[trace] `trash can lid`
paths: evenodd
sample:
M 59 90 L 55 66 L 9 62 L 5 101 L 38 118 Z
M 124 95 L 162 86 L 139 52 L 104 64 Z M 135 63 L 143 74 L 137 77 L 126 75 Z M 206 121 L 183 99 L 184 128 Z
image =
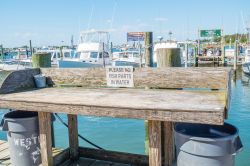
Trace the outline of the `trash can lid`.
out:
M 206 138 L 218 139 L 228 137 L 234 135 L 238 135 L 238 129 L 234 126 L 225 122 L 224 125 L 216 125 L 200 124 L 182 123 L 177 123 L 174 128 L 175 132 L 176 132 L 179 134 L 185 135 L 189 137 L 193 137 Z
M 174 126 L 175 134 L 175 141 L 178 149 L 187 153 L 196 155 L 205 156 L 218 156 L 231 155 L 236 153 L 240 151 L 243 146 L 241 142 L 240 138 L 238 134 L 238 129 L 234 126 L 227 123 L 221 126 L 217 125 L 189 124 L 191 123 L 179 123 Z

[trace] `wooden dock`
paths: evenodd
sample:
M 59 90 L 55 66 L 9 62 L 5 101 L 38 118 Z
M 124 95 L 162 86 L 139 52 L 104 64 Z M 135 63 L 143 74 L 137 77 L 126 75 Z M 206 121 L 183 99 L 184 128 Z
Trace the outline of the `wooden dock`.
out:
M 226 68 L 149 68 L 135 69 L 133 74 L 134 88 L 108 88 L 106 82 L 106 74 L 105 69 L 35 69 L 16 71 L 9 74 L 4 80 L 0 81 L 0 98 L 1 108 L 30 111 L 37 111 L 39 120 L 41 154 L 43 166 L 61 165 L 69 160 L 68 165 L 82 163 L 87 158 L 93 159 L 95 164 L 105 161 L 109 161 L 116 164 L 121 163 L 129 165 L 144 166 L 172 166 L 174 161 L 173 138 L 173 122 L 181 122 L 222 125 L 227 117 L 227 112 L 230 106 L 231 78 L 231 70 Z M 148 120 L 149 152 L 148 156 L 142 155 L 108 151 L 104 150 L 90 149 L 79 146 L 78 137 L 78 130 L 77 115 L 106 116 L 104 117 L 143 119 Z M 65 113 L 68 117 L 69 147 L 53 158 L 52 146 L 51 127 L 51 113 Z M 42 89 L 36 89 L 34 83 L 33 76 L 41 73 L 47 77 L 47 82 L 50 87 Z M 109 164 L 109 162 L 103 162 Z
M 127 164 L 116 163 L 116 162 L 107 161 L 92 159 L 84 158 L 80 158 L 80 159 L 74 162 L 71 162 L 70 160 L 63 162 L 65 163 L 60 164 L 60 166 L 131 166 Z M 10 156 L 8 147 L 8 143 L 6 141 L 2 140 L 0 140 L 0 165 L 3 166 L 11 166 Z M 56 158 L 63 150 L 55 148 L 53 148 L 53 157 L 55 157 Z

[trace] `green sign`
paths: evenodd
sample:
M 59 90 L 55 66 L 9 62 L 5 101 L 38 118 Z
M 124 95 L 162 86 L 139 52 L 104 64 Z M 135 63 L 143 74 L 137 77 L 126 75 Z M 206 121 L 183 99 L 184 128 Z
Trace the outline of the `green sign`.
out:
M 217 29 L 215 30 L 200 30 L 200 37 L 221 37 L 221 29 Z

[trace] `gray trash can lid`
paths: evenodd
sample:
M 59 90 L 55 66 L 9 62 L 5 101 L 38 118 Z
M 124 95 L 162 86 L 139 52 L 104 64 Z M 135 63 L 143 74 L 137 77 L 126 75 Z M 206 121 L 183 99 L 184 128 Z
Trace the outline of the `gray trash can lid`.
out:
M 178 143 L 181 144 L 180 149 L 181 150 L 190 153 L 199 155 L 200 154 L 208 156 L 218 156 L 228 154 L 232 154 L 236 153 L 241 150 L 243 146 L 239 137 L 238 133 L 238 129 L 234 126 L 230 124 L 226 123 L 223 125 L 213 125 L 199 124 L 181 123 L 177 123 L 174 128 L 175 134 L 175 138 Z
M 38 130 L 39 126 L 38 125 L 38 114 L 37 112 L 23 111 L 12 111 L 5 114 L 1 122 L 1 128 L 3 131 L 20 132 L 31 132 L 37 130 Z

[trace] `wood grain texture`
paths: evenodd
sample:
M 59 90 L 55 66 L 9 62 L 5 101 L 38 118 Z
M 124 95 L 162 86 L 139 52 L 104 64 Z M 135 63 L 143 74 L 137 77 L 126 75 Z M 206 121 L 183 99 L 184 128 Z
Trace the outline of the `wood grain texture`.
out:
M 77 115 L 68 114 L 67 117 L 68 115 L 68 131 L 69 139 L 70 155 L 70 159 L 73 160 L 77 160 L 79 158 L 78 151 L 79 146 L 78 137 L 78 128 Z
M 164 48 L 160 49 L 157 49 L 157 67 L 181 67 L 181 57 L 180 48 Z
M 172 67 L 170 68 L 136 68 L 134 72 L 134 84 L 135 88 L 143 88 L 147 87 L 152 88 L 198 88 L 221 89 L 227 89 L 227 77 L 231 70 L 227 68 L 190 68 Z M 90 69 L 72 69 L 42 68 L 41 73 L 45 74 L 48 78 L 48 83 L 56 85 L 67 85 L 87 87 L 106 87 L 106 76 L 105 69 L 98 68 Z
M 23 70 L 13 71 L 9 74 L 8 75 L 4 80 L 1 80 L 2 84 L 0 84 L 0 94 L 13 92 L 26 89 L 33 88 L 35 87 L 35 85 L 34 81 L 33 76 L 39 74 L 40 72 L 40 70 L 38 69 L 26 69 L 28 70 Z
M 94 159 L 99 160 L 103 160 L 108 161 L 121 163 L 133 165 L 140 166 L 148 166 L 148 156 L 145 155 L 133 154 L 128 153 L 111 151 L 107 150 L 103 150 L 88 148 L 83 147 L 79 147 L 79 156 L 81 157 Z
M 52 146 L 51 133 L 51 114 L 46 112 L 38 112 L 39 124 L 40 140 L 41 154 L 42 162 L 42 166 L 53 166 Z
M 173 162 L 173 155 L 174 157 L 173 149 L 174 145 L 173 138 L 173 122 L 162 122 L 163 124 L 162 123 L 163 136 L 164 140 L 162 140 L 163 144 L 162 143 L 163 149 L 162 147 L 163 151 L 163 155 L 161 156 L 165 157 L 163 159 L 163 165 L 166 166 L 172 166 Z
M 103 116 L 125 118 L 130 118 L 154 120 L 168 121 L 201 123 L 214 124 L 221 124 L 224 122 L 225 108 L 225 93 L 220 91 L 213 91 L 209 92 L 205 91 L 165 90 L 157 90 L 151 89 L 147 90 L 139 89 L 95 89 L 73 88 L 48 88 L 39 90 L 17 93 L 0 95 L 1 108 L 5 108 L 43 112 L 54 112 L 70 114 L 79 114 L 93 116 Z
M 161 145 L 161 122 L 159 121 L 153 121 L 149 120 L 148 123 L 149 142 L 149 166 L 162 166 L 162 162 Z

